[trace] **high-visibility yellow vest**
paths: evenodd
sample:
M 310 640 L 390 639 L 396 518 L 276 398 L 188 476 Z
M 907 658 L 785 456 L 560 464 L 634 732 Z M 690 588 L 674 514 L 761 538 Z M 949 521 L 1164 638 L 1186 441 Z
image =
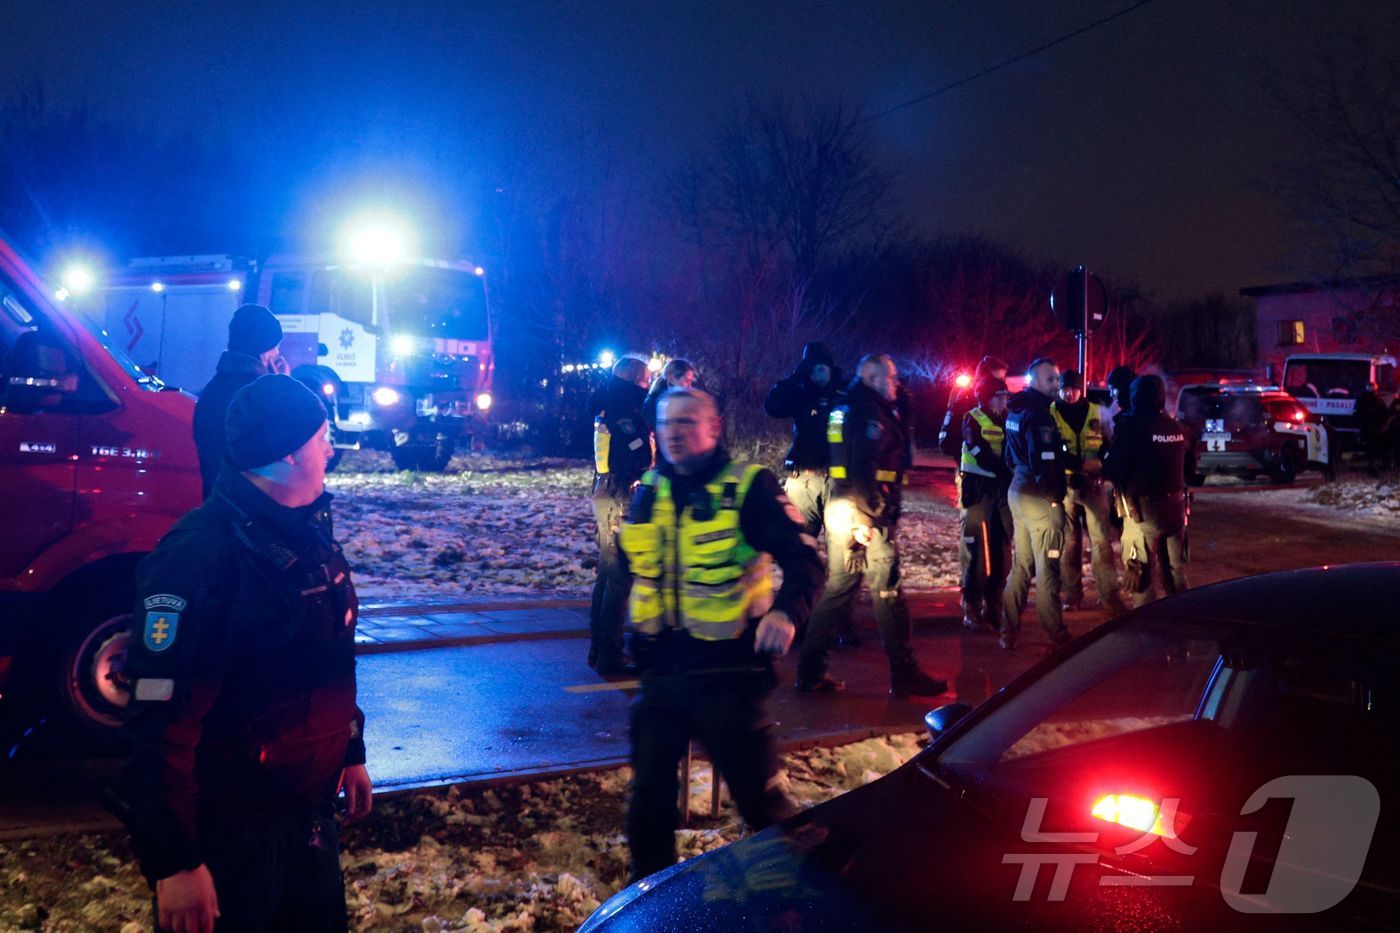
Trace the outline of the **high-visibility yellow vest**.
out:
M 611 431 L 601 415 L 594 418 L 594 447 L 595 471 L 599 474 L 609 474 L 610 467 L 609 458 L 611 442 Z
M 1081 460 L 1100 456 L 1104 445 L 1104 435 L 1102 427 L 1102 409 L 1098 403 L 1090 402 L 1088 412 L 1082 427 L 1077 435 L 1060 413 L 1058 403 L 1051 404 L 1051 413 L 1069 453 Z
M 654 489 L 650 515 L 632 515 L 620 530 L 620 545 L 626 554 L 633 579 L 629 602 L 630 623 L 644 634 L 657 635 L 667 628 L 682 628 L 695 638 L 710 641 L 734 639 L 744 635 L 749 619 L 762 615 L 772 604 L 771 558 L 755 550 L 746 540 L 739 523 L 742 505 L 761 466 L 732 462 L 704 487 L 710 498 L 709 508 L 697 516 L 695 504 L 677 513 L 670 480 L 655 471 L 646 472 L 640 483 Z
M 999 425 L 984 411 L 980 407 L 972 409 L 969 413 L 978 423 L 983 439 L 998 458 L 1002 457 L 1005 433 L 1003 427 Z M 995 478 L 996 474 L 981 467 L 976 460 L 977 450 L 969 448 L 964 440 L 961 451 L 960 472 Z
M 848 478 L 849 474 L 846 461 L 844 430 L 847 413 L 847 408 L 843 406 L 832 409 L 828 417 L 827 436 L 828 443 L 832 448 L 829 475 L 832 479 L 843 480 Z M 908 479 L 901 472 L 877 469 L 875 473 L 875 481 L 883 483 L 906 484 Z

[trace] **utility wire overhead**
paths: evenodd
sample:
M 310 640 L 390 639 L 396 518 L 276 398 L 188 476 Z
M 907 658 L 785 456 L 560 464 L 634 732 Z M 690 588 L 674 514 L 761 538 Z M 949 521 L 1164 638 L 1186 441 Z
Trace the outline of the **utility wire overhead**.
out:
M 862 122 L 869 122 L 911 107 L 998 71 L 1086 33 L 1148 5 L 1154 0 L 1141 0 L 1133 4 L 1068 33 L 972 74 L 959 79 L 867 117 Z

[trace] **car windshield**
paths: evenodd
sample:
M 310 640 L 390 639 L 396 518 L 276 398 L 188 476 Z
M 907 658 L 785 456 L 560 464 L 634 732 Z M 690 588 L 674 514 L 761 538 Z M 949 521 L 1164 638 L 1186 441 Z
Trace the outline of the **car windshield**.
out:
M 1377 748 L 1398 724 L 1395 684 L 1400 683 L 1397 650 L 1330 636 L 1305 635 L 1235 622 L 1132 621 L 1087 645 L 986 716 L 939 755 L 939 765 L 994 771 L 1128 736 L 1168 731 L 1182 723 L 1214 733 L 1213 747 L 1245 742 L 1292 748 L 1298 765 L 1336 768 L 1335 752 L 1345 742 L 1353 749 Z
M 1339 395 L 1353 398 L 1364 392 L 1370 377 L 1370 364 L 1367 360 L 1312 359 L 1308 360 L 1292 360 L 1287 365 L 1284 380 L 1284 387 L 1295 394 L 1315 396 Z
M 452 268 L 414 267 L 385 283 L 386 300 L 395 331 L 420 337 L 478 341 L 488 339 L 489 329 L 485 291 L 481 278 L 470 272 Z

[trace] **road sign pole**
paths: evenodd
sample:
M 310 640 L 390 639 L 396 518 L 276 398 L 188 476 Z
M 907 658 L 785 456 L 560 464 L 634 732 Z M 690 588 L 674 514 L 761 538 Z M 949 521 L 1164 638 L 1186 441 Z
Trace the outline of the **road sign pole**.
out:
M 1078 367 L 1086 392 L 1089 384 L 1089 376 L 1087 370 L 1088 333 L 1090 324 L 1089 317 L 1088 289 L 1089 285 L 1089 274 L 1086 266 L 1080 266 L 1081 302 L 1084 317 L 1078 341 Z

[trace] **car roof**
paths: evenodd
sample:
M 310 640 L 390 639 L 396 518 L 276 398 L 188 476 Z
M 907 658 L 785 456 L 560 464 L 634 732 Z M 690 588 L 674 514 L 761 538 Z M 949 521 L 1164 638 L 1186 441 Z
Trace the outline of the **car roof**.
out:
M 1271 628 L 1336 636 L 1376 639 L 1400 645 L 1400 562 L 1324 566 L 1244 577 L 1194 589 L 1151 604 L 1132 615 L 1137 618 L 1148 618 L 1234 621 Z
M 1361 361 L 1393 365 L 1397 363 L 1393 356 L 1383 353 L 1374 354 L 1368 353 L 1339 353 L 1302 353 L 1290 354 L 1286 360 L 1297 360 L 1301 361 L 1320 360 Z

